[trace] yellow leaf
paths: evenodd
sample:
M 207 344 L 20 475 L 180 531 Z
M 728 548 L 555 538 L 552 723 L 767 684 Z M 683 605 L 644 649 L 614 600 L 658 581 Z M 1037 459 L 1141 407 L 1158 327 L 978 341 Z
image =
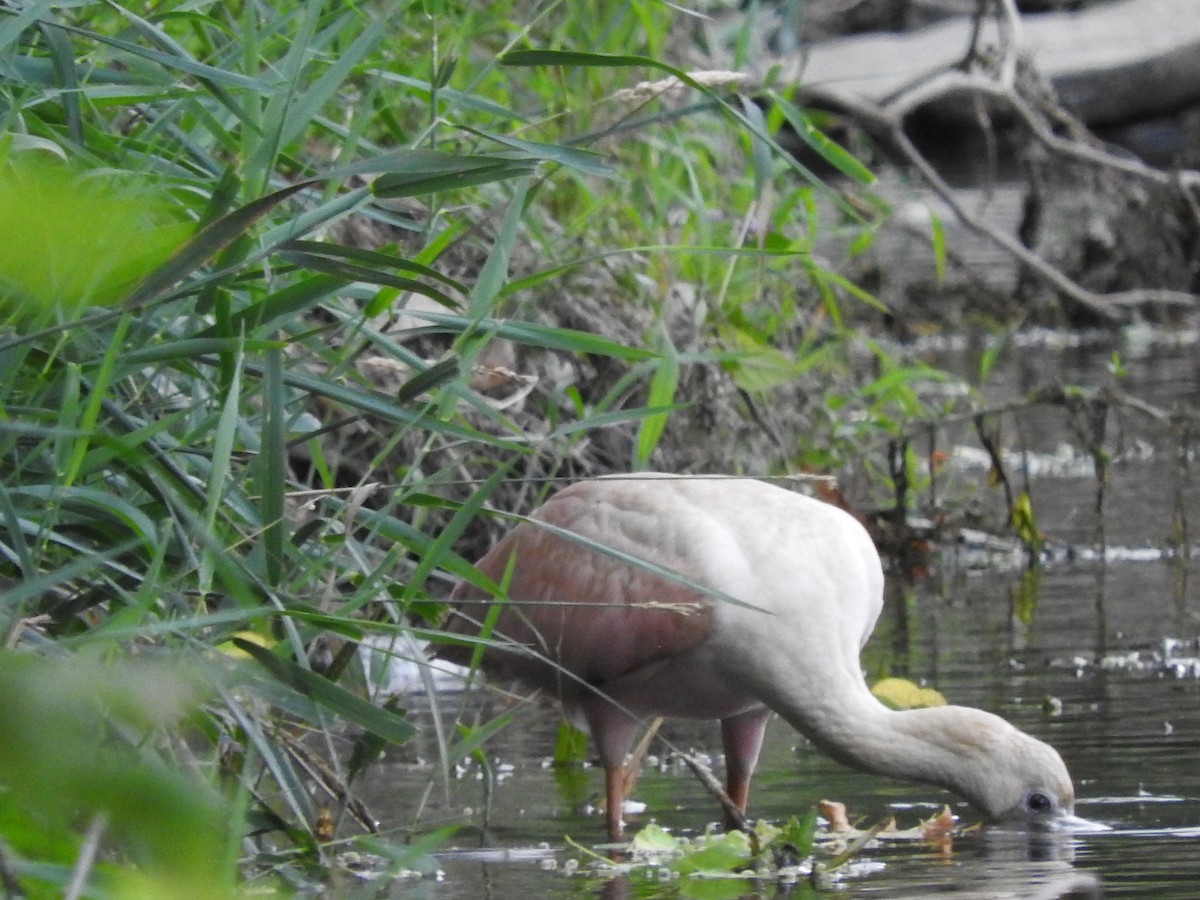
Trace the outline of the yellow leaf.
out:
M 946 705 L 946 698 L 938 691 L 931 688 L 923 688 L 908 679 L 890 676 L 879 681 L 871 688 L 872 694 L 884 704 L 894 709 L 911 709 Z
M 252 631 L 240 631 L 231 635 L 230 639 L 218 644 L 216 648 L 221 652 L 235 659 L 251 659 L 250 655 L 233 644 L 233 638 L 238 638 L 258 645 L 270 649 L 276 642 L 260 633 Z

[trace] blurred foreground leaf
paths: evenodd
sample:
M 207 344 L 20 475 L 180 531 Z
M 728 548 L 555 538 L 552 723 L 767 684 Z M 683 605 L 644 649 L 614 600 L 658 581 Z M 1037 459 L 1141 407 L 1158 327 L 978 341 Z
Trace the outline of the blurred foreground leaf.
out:
M 5 842 L 18 858 L 6 858 L 6 866 L 30 896 L 46 896 L 41 887 L 65 882 L 70 872 L 72 834 L 82 847 L 87 829 L 99 832 L 106 853 L 88 880 L 104 887 L 81 896 L 185 898 L 232 897 L 236 860 L 230 858 L 227 830 L 232 824 L 218 795 L 197 778 L 189 777 L 155 750 L 164 731 L 176 729 L 202 700 L 194 674 L 173 666 L 146 662 L 110 664 L 82 657 L 47 659 L 19 653 L 0 653 L 0 814 Z M 51 835 L 54 841 L 32 841 L 38 834 Z
M 0 151 L 0 294 L 0 321 L 39 322 L 56 315 L 70 320 L 86 305 L 107 305 L 119 300 L 124 292 L 165 261 L 192 231 L 192 224 L 179 220 L 161 197 L 130 175 L 80 172 L 52 157 L 27 152 L 6 156 Z

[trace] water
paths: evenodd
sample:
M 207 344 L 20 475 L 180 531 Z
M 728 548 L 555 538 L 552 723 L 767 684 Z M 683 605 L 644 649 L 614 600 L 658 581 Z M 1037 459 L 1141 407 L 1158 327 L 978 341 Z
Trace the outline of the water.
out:
M 951 701 L 994 711 L 1060 749 L 1077 783 L 1077 813 L 1112 829 L 1090 834 L 1035 836 L 989 832 L 958 835 L 949 852 L 920 843 L 888 844 L 863 852 L 860 865 L 834 887 L 850 897 L 1087 897 L 1096 883 L 1107 897 L 1196 897 L 1200 876 L 1200 576 L 1197 566 L 1161 556 L 1178 496 L 1191 518 L 1200 520 L 1197 487 L 1182 479 L 1167 432 L 1126 421 L 1125 442 L 1145 441 L 1139 455 L 1114 468 L 1104 525 L 1111 552 L 1048 565 L 1033 584 L 1020 567 L 976 568 L 946 560 L 928 577 L 905 587 L 892 578 L 885 612 L 863 659 L 868 672 L 903 675 L 938 687 Z M 473 764 L 447 782 L 440 776 L 433 722 L 415 706 L 423 737 L 392 755 L 365 796 L 386 827 L 425 829 L 452 822 L 461 828 L 428 865 L 429 875 L 394 886 L 390 896 L 449 898 L 691 896 L 696 885 L 563 873 L 573 859 L 586 871 L 589 857 L 565 838 L 591 848 L 604 838 L 603 819 L 584 810 L 603 782 L 596 768 L 559 772 L 547 764 L 557 720 L 553 709 L 503 699 L 442 695 L 441 712 L 452 716 L 459 702 L 484 715 L 511 714 L 515 720 L 487 746 L 492 777 Z M 949 803 L 965 823 L 975 820 L 969 808 L 939 790 L 859 775 L 825 758 L 782 722 L 770 728 L 751 799 L 751 816 L 781 823 L 824 797 L 841 801 L 867 825 L 890 813 L 905 828 Z M 646 767 L 634 794 L 648 809 L 627 819 L 634 830 L 652 819 L 679 834 L 696 833 L 718 818 L 718 808 L 684 766 L 668 754 Z M 1040 524 L 1058 543 L 1088 549 L 1096 533 L 1094 478 L 1069 466 L 1048 466 L 1033 484 Z M 1197 409 L 1200 386 L 1195 351 L 1184 344 L 1166 349 L 1152 343 L 1130 353 L 1123 388 L 1161 406 Z M 1073 440 L 1061 411 L 1047 410 L 1025 427 L 1028 445 L 1051 458 Z M 1058 362 L 1069 379 L 1104 366 L 1113 348 L 1100 345 L 1042 354 L 1040 368 Z M 676 745 L 715 755 L 719 742 L 715 724 L 673 722 L 665 733 Z M 770 883 L 736 882 L 715 896 L 808 896 Z M 1000 374 L 999 389 L 1022 393 L 1032 375 L 1023 362 Z M 1047 696 L 1062 704 L 1056 715 L 1044 709 Z

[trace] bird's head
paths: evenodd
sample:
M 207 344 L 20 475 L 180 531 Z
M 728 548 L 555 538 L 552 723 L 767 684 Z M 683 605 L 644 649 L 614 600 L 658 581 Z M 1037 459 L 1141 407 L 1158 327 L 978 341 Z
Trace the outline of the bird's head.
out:
M 961 792 L 984 815 L 988 822 L 998 825 L 1049 830 L 1074 830 L 1090 823 L 1074 815 L 1075 796 L 1072 780 L 1060 755 L 1053 747 L 1011 726 L 1007 726 L 990 747 L 978 770 L 979 777 L 971 779 Z

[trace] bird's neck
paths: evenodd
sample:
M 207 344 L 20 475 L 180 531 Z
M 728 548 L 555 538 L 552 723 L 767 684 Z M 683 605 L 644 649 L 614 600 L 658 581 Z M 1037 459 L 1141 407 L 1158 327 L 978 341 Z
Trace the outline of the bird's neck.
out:
M 856 769 L 903 780 L 936 785 L 966 797 L 979 796 L 979 779 L 987 774 L 977 761 L 987 756 L 998 735 L 1011 727 L 994 715 L 968 707 L 948 706 L 896 711 L 882 705 L 864 686 L 850 697 L 841 694 L 835 703 L 815 708 L 808 704 L 794 716 L 779 710 L 790 723 L 830 756 Z

